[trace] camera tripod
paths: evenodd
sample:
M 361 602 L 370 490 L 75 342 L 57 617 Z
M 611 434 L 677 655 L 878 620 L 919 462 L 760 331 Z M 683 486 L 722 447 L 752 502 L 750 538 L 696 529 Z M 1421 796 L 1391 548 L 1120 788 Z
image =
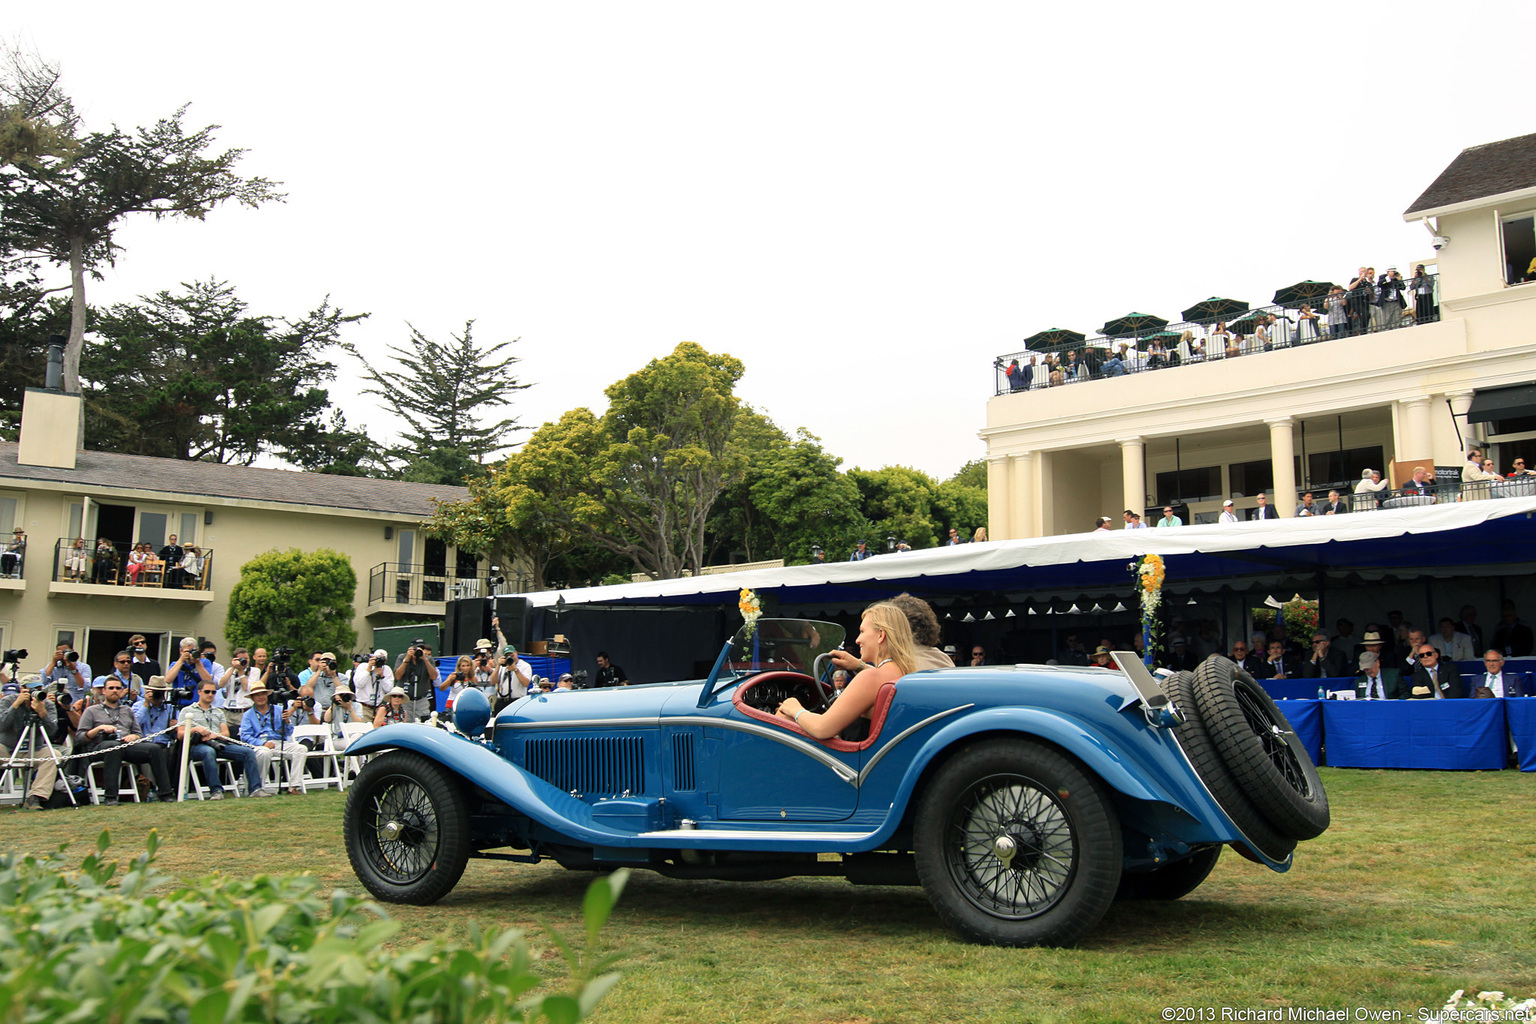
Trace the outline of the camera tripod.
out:
M 23 784 L 21 788 L 23 804 L 28 798 L 38 770 L 37 739 L 41 737 L 43 746 L 56 772 L 56 779 L 64 779 L 64 789 L 73 807 L 79 806 L 64 769 L 65 758 L 61 758 L 51 741 L 44 721 L 30 704 L 23 713 L 26 717 L 18 736 L 16 746 L 0 768 L 6 771 L 22 767 Z

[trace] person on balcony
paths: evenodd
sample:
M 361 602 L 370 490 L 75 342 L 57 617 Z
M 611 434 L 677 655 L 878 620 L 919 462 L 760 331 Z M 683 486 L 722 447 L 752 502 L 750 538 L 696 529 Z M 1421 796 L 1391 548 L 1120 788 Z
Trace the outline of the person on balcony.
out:
M 1363 335 L 1369 331 L 1371 324 L 1371 312 L 1375 297 L 1374 274 L 1372 268 L 1360 267 L 1356 277 L 1349 283 L 1345 305 L 1351 335 Z
M 124 570 L 128 586 L 136 585 L 140 574 L 149 555 L 147 545 L 141 543 L 133 545 L 128 557 Z
M 1330 337 L 1335 339 L 1345 336 L 1349 325 L 1348 312 L 1348 300 L 1341 286 L 1335 285 L 1324 300 L 1324 308 Z
M 1437 312 L 1434 300 L 1434 281 L 1425 271 L 1423 264 L 1417 266 L 1410 283 L 1413 292 L 1415 304 L 1415 323 L 1427 323 L 1437 318 Z
M 26 545 L 26 533 L 21 527 L 15 527 L 12 538 L 7 544 L 3 552 L 0 552 L 0 574 L 7 578 L 17 578 L 20 574 L 21 561 Z
M 1406 305 L 1403 295 L 1408 286 L 1394 265 L 1387 268 L 1381 279 L 1379 287 L 1379 302 L 1381 310 L 1381 324 L 1383 329 L 1393 329 L 1401 325 L 1401 314 Z
M 1303 345 L 1317 341 L 1320 337 L 1319 324 L 1320 319 L 1318 315 L 1309 304 L 1303 303 L 1298 312 L 1296 330 L 1296 344 Z
M 89 566 L 89 557 L 85 548 L 83 538 L 77 537 L 66 552 L 64 560 L 64 568 L 67 581 L 84 582 Z
M 204 557 L 196 545 L 188 545 L 184 556 L 177 567 L 183 575 L 183 582 L 193 589 L 201 589 L 202 585 L 201 579 L 204 567 Z
M 1429 477 L 1428 471 L 1422 466 L 1416 466 L 1413 471 L 1411 480 L 1404 484 L 1401 492 L 1404 497 L 1421 497 L 1433 495 L 1434 483 Z
M 180 566 L 187 552 L 178 542 L 177 534 L 171 534 L 166 545 L 159 550 L 159 557 L 164 565 L 164 587 L 168 589 L 178 589 L 183 587 L 185 578 Z
M 114 546 L 106 537 L 100 537 L 94 551 L 92 575 L 92 582 L 99 584 L 109 584 L 115 581 L 118 567 L 118 556 Z
M 1350 510 L 1339 491 L 1335 489 L 1330 489 L 1327 504 L 1322 506 L 1319 514 L 1324 515 L 1347 514 Z
M 1356 484 L 1354 490 L 1357 497 L 1356 504 L 1363 507 L 1379 507 L 1387 487 L 1381 473 L 1369 468 L 1362 470 L 1361 480 Z

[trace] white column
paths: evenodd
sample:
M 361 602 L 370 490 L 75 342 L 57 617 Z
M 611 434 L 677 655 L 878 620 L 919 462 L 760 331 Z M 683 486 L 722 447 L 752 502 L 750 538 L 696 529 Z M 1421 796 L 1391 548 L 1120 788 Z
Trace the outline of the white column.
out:
M 1011 538 L 1026 538 L 1035 536 L 1034 527 L 1037 518 L 1033 515 L 1033 506 L 1038 497 L 1037 488 L 1033 486 L 1034 452 L 1011 455 L 1009 470 L 1010 502 L 1010 513 L 1009 528 Z
M 1290 416 L 1265 420 L 1270 430 L 1272 467 L 1274 482 L 1273 492 L 1269 495 L 1271 503 L 1277 510 L 1277 514 L 1282 517 L 1292 517 L 1297 502 L 1296 479 L 1294 465 L 1294 440 L 1292 430 L 1294 421 Z
M 1012 539 L 1018 536 L 1010 527 L 1011 517 L 1012 491 L 1009 485 L 1009 460 L 1007 456 L 989 455 L 987 461 L 988 537 L 992 540 Z
M 1399 400 L 1398 421 L 1401 434 L 1396 440 L 1398 458 L 1432 467 L 1434 452 L 1430 424 L 1430 401 L 1427 396 Z
M 1116 512 L 1126 508 L 1139 513 L 1144 511 L 1147 499 L 1146 494 L 1144 454 L 1145 442 L 1141 436 L 1117 439 L 1122 455 L 1123 502 L 1119 508 L 1110 511 Z

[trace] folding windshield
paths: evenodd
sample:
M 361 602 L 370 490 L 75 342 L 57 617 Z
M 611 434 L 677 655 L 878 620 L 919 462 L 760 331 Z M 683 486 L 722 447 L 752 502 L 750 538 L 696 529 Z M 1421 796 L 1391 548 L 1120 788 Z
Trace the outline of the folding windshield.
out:
M 701 707 L 720 679 L 763 671 L 797 671 L 818 677 L 829 674 L 830 652 L 842 645 L 847 631 L 838 624 L 815 620 L 776 618 L 760 618 L 744 624 L 722 651 L 700 697 Z

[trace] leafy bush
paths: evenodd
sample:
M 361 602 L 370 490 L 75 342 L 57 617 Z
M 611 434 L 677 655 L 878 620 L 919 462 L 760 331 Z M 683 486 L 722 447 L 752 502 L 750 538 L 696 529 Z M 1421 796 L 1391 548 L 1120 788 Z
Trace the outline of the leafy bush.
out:
M 386 945 L 400 927 L 376 904 L 338 891 L 326 900 L 317 895 L 318 880 L 303 875 L 259 876 L 250 880 L 214 878 L 175 888 L 152 864 L 159 839 L 151 831 L 146 853 L 136 858 L 115 884 L 118 862 L 105 860 L 110 835 L 104 832 L 77 872 L 69 869 L 64 846 L 50 855 L 0 856 L 0 1022 L 106 1022 L 169 1021 L 193 1024 L 246 1021 L 318 1022 L 418 1022 L 547 1021 L 558 1024 L 580 1020 L 618 980 L 610 959 L 596 952 L 598 935 L 628 877 L 623 870 L 591 884 L 584 901 L 585 953 L 555 936 L 570 968 L 564 991 L 540 996 L 532 991 L 543 980 L 531 970 L 529 950 L 515 929 L 487 935 L 476 931 L 461 945 L 432 941 L 399 951 Z

